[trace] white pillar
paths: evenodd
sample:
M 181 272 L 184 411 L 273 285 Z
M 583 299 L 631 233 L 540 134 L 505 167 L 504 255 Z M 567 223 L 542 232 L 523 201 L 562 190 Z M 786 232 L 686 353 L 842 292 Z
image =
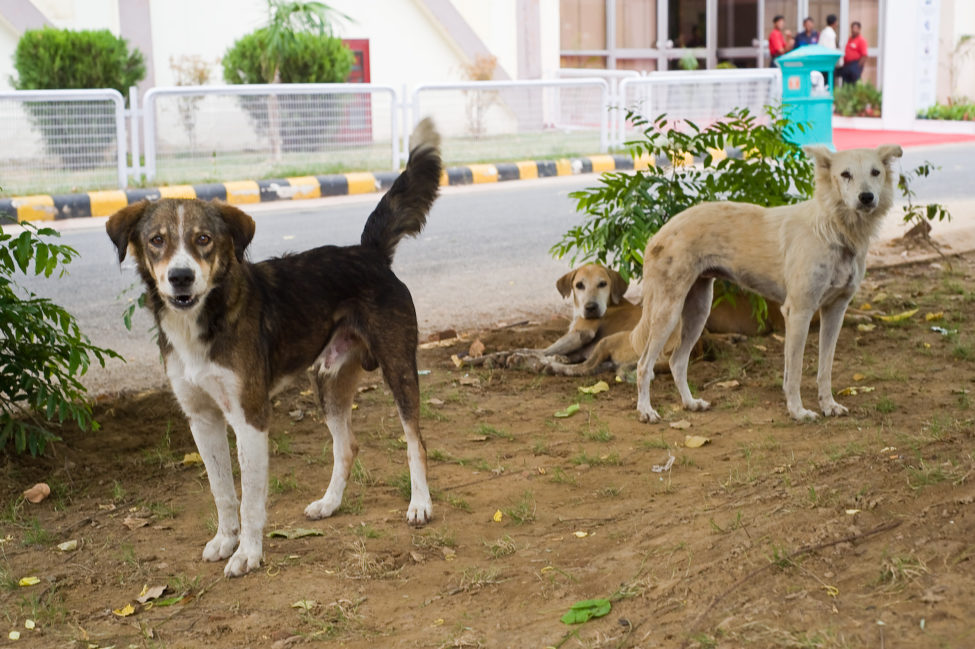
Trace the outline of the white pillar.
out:
M 917 0 L 904 0 L 895 11 L 890 6 L 883 17 L 884 40 L 882 90 L 883 88 L 882 117 L 883 128 L 890 130 L 911 130 L 915 117 L 917 44 L 918 38 L 916 31 L 917 27 L 914 17 L 917 11 Z

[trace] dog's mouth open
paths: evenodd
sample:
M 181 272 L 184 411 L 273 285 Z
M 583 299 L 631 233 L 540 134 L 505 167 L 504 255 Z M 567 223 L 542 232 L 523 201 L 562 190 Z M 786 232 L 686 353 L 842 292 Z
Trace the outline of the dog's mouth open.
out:
M 183 295 L 169 296 L 168 300 L 171 305 L 177 309 L 188 309 L 194 306 L 198 302 L 199 298 L 189 294 L 185 294 Z

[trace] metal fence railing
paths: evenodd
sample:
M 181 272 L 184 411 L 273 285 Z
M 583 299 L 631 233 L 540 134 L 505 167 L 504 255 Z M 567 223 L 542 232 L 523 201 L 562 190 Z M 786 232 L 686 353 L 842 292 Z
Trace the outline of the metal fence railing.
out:
M 111 89 L 2 92 L 0 98 L 0 187 L 5 194 L 55 193 L 128 186 L 129 182 L 182 183 L 314 175 L 363 170 L 399 169 L 406 159 L 410 128 L 424 116 L 433 116 L 442 135 L 445 163 L 452 164 L 587 155 L 620 147 L 635 132 L 624 107 L 651 119 L 662 113 L 707 125 L 734 108 L 747 107 L 756 113 L 782 96 L 778 69 L 649 72 L 602 71 L 564 70 L 562 79 L 432 84 L 417 86 L 408 97 L 387 86 L 367 84 L 292 84 L 164 87 L 149 90 L 140 101 L 134 88 L 130 93 L 128 110 L 120 93 Z
M 368 84 L 264 84 L 153 88 L 143 99 L 146 179 L 156 182 L 189 182 L 210 179 L 277 177 L 327 173 L 348 168 L 360 169 L 399 168 L 401 150 L 396 91 L 391 87 Z
M 609 143 L 608 84 L 603 78 L 582 79 L 511 81 L 506 82 L 484 81 L 450 84 L 421 85 L 414 90 L 412 100 L 412 124 L 427 116 L 432 116 L 443 138 L 443 154 L 446 164 L 500 160 L 512 160 L 533 157 L 570 156 L 606 151 Z
M 93 89 L 89 90 L 47 90 L 0 92 L 0 186 L 5 192 L 32 193 L 63 193 L 78 188 L 126 186 L 126 141 L 123 96 L 115 89 Z
M 620 109 L 614 121 L 616 127 L 612 143 L 619 147 L 637 132 L 626 118 L 626 108 L 649 120 L 665 113 L 672 118 L 687 119 L 702 127 L 717 120 L 735 108 L 748 108 L 753 114 L 761 116 L 766 105 L 777 104 L 781 98 L 781 74 L 777 67 L 755 69 L 655 72 L 642 77 L 622 79 L 619 86 Z

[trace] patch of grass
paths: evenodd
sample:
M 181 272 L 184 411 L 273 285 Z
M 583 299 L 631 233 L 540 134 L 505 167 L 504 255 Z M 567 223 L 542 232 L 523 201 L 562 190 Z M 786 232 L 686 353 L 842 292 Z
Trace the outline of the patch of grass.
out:
M 850 440 L 844 445 L 830 445 L 825 449 L 825 453 L 828 459 L 833 462 L 852 457 L 862 457 L 866 452 L 866 448 L 861 442 L 854 440 Z
M 293 470 L 290 474 L 282 477 L 272 476 L 269 481 L 269 489 L 270 493 L 278 495 L 296 490 L 298 487 L 298 482 Z
M 367 551 L 364 542 L 360 539 L 353 542 L 351 546 L 345 553 L 344 564 L 346 568 L 345 575 L 352 579 L 388 579 L 396 576 L 402 571 L 402 566 L 397 568 L 391 557 L 379 557 Z
M 886 551 L 882 557 L 880 572 L 876 582 L 878 586 L 888 590 L 901 590 L 914 581 L 929 571 L 924 561 L 913 555 L 889 555 Z
M 484 541 L 485 548 L 489 556 L 494 559 L 497 559 L 514 554 L 517 549 L 515 542 L 508 534 L 492 542 Z
M 581 451 L 569 460 L 576 465 L 603 466 L 621 466 L 623 463 L 618 453 L 612 453 L 596 456 L 589 455 L 585 451 Z
M 648 439 L 639 441 L 639 446 L 644 449 L 651 450 L 657 450 L 655 449 L 665 450 L 669 448 L 669 445 L 662 436 L 656 439 Z
M 918 491 L 926 487 L 948 482 L 956 483 L 966 476 L 952 462 L 944 462 L 940 464 L 928 464 L 921 458 L 916 465 L 907 466 L 908 478 L 908 484 L 913 490 Z
M 453 548 L 457 546 L 456 538 L 453 531 L 448 527 L 433 529 L 425 533 L 412 535 L 412 544 L 419 549 L 437 549 L 445 547 Z
M 769 557 L 769 561 L 777 570 L 786 570 L 795 567 L 797 564 L 795 560 L 791 557 L 787 549 L 778 546 L 773 544 L 771 549 L 771 553 Z
M 356 628 L 361 617 L 358 611 L 359 606 L 365 601 L 366 597 L 359 597 L 354 599 L 346 598 L 340 598 L 326 605 L 317 604 L 306 609 L 301 610 L 299 614 L 302 622 L 312 628 L 317 629 L 314 632 L 307 634 L 308 639 L 329 639 L 350 632 Z
M 123 501 L 126 497 L 127 493 L 123 485 L 118 481 L 114 479 L 112 489 L 112 499 L 115 503 L 119 503 Z
M 548 445 L 545 441 L 540 439 L 533 440 L 533 443 L 531 449 L 532 454 L 536 456 L 541 455 L 550 455 L 550 450 Z
M 24 618 L 31 619 L 43 626 L 51 626 L 66 622 L 69 617 L 69 612 L 64 602 L 64 598 L 60 592 L 59 588 L 56 584 L 49 589 L 36 593 L 30 593 L 21 598 L 19 604 L 21 614 Z
M 362 486 L 371 486 L 376 485 L 380 482 L 369 470 L 364 467 L 359 458 L 356 458 L 350 471 L 350 478 L 353 483 Z
M 428 397 L 421 397 L 420 406 L 420 414 L 421 418 L 432 420 L 438 422 L 444 422 L 449 421 L 449 417 L 438 408 L 431 406 L 428 402 Z
M 475 434 L 495 439 L 502 439 L 510 441 L 514 441 L 514 437 L 511 433 L 487 424 L 480 423 L 475 430 Z
M 144 505 L 146 509 L 150 512 L 153 517 L 159 520 L 171 519 L 176 517 L 180 510 L 180 509 L 167 503 L 154 501 Z
M 602 442 L 608 442 L 613 440 L 614 436 L 605 425 L 600 427 L 600 428 L 594 431 L 591 429 L 583 433 L 583 437 L 589 441 Z
M 412 495 L 410 474 L 408 470 L 404 470 L 385 480 L 386 485 L 393 488 L 401 497 L 404 500 L 409 501 Z
M 353 533 L 358 536 L 365 538 L 374 539 L 381 538 L 384 534 L 365 522 L 362 522 L 353 528 Z
M 144 463 L 158 468 L 162 468 L 174 464 L 178 459 L 173 451 L 171 447 L 171 443 L 172 421 L 168 419 L 165 431 L 156 445 L 151 448 L 143 450 L 142 454 Z
M 882 414 L 888 414 L 894 412 L 897 408 L 897 406 L 892 399 L 886 396 L 882 396 L 875 404 L 875 409 Z
M 170 590 L 177 595 L 187 595 L 200 589 L 201 578 L 199 575 L 189 576 L 184 573 L 178 573 L 169 577 L 167 584 Z
M 975 359 L 975 350 L 973 350 L 972 346 L 966 343 L 962 343 L 960 340 L 952 347 L 951 354 L 956 360 L 969 361 Z
M 435 489 L 431 490 L 431 498 L 439 502 L 443 502 L 456 509 L 469 513 L 473 511 L 472 507 L 466 500 L 447 491 Z
M 344 495 L 342 503 L 335 511 L 336 514 L 358 515 L 363 512 L 363 496 L 360 491 L 353 496 L 347 493 Z
M 708 519 L 713 530 L 717 533 L 722 534 L 726 534 L 736 530 L 743 529 L 745 528 L 743 520 L 743 514 L 741 510 L 737 511 L 734 519 L 723 527 L 718 524 L 713 517 Z
M 597 497 L 606 498 L 614 498 L 619 496 L 623 492 L 623 487 L 607 486 L 602 488 L 598 489 L 594 492 Z
M 500 570 L 494 567 L 486 569 L 475 566 L 470 566 L 463 571 L 458 586 L 460 590 L 466 593 L 470 593 L 482 589 L 487 586 L 500 583 L 505 580 L 501 577 Z
M 285 455 L 289 456 L 294 455 L 295 451 L 293 450 L 291 437 L 285 433 L 270 439 L 270 445 L 271 453 L 275 455 Z
M 515 504 L 506 508 L 502 508 L 502 513 L 510 520 L 517 525 L 521 525 L 534 522 L 536 517 L 536 504 L 534 496 L 530 490 L 526 490 Z
M 54 543 L 55 537 L 42 526 L 37 518 L 33 517 L 24 525 L 23 530 L 22 544 L 25 546 L 47 546 Z
M 560 467 L 555 467 L 552 471 L 549 481 L 558 484 L 577 485 L 577 480 L 576 476 L 567 473 Z

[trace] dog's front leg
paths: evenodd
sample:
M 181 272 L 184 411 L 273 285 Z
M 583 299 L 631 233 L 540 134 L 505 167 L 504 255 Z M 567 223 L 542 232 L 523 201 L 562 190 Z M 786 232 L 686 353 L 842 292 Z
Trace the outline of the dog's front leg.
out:
M 268 436 L 266 431 L 261 430 L 250 424 L 243 415 L 232 417 L 231 424 L 236 435 L 239 465 L 241 473 L 241 529 L 239 546 L 225 566 L 224 574 L 229 577 L 241 576 L 260 566 L 262 555 L 263 530 L 266 522 L 266 502 L 268 479 Z
M 217 530 L 215 535 L 206 545 L 201 557 L 206 561 L 218 561 L 231 556 L 238 542 L 240 528 L 238 516 L 238 502 L 235 489 L 227 433 L 227 425 L 223 415 L 215 403 L 207 394 L 177 377 L 172 382 L 174 392 L 188 418 L 192 435 L 204 464 L 217 511 Z
M 783 306 L 786 324 L 784 360 L 783 388 L 787 403 L 787 409 L 793 418 L 800 421 L 812 421 L 818 418 L 818 413 L 803 407 L 800 392 L 804 348 L 813 311 L 808 309 L 800 309 L 787 304 Z
M 542 351 L 544 356 L 567 355 L 578 350 L 589 343 L 595 338 L 597 331 L 594 329 L 583 329 L 579 330 L 572 330 L 566 333 L 551 345 Z
M 847 306 L 851 297 L 840 299 L 821 308 L 819 341 L 818 388 L 819 404 L 825 416 L 838 416 L 848 414 L 848 409 L 835 401 L 832 393 L 831 382 L 831 373 L 835 349 Z

